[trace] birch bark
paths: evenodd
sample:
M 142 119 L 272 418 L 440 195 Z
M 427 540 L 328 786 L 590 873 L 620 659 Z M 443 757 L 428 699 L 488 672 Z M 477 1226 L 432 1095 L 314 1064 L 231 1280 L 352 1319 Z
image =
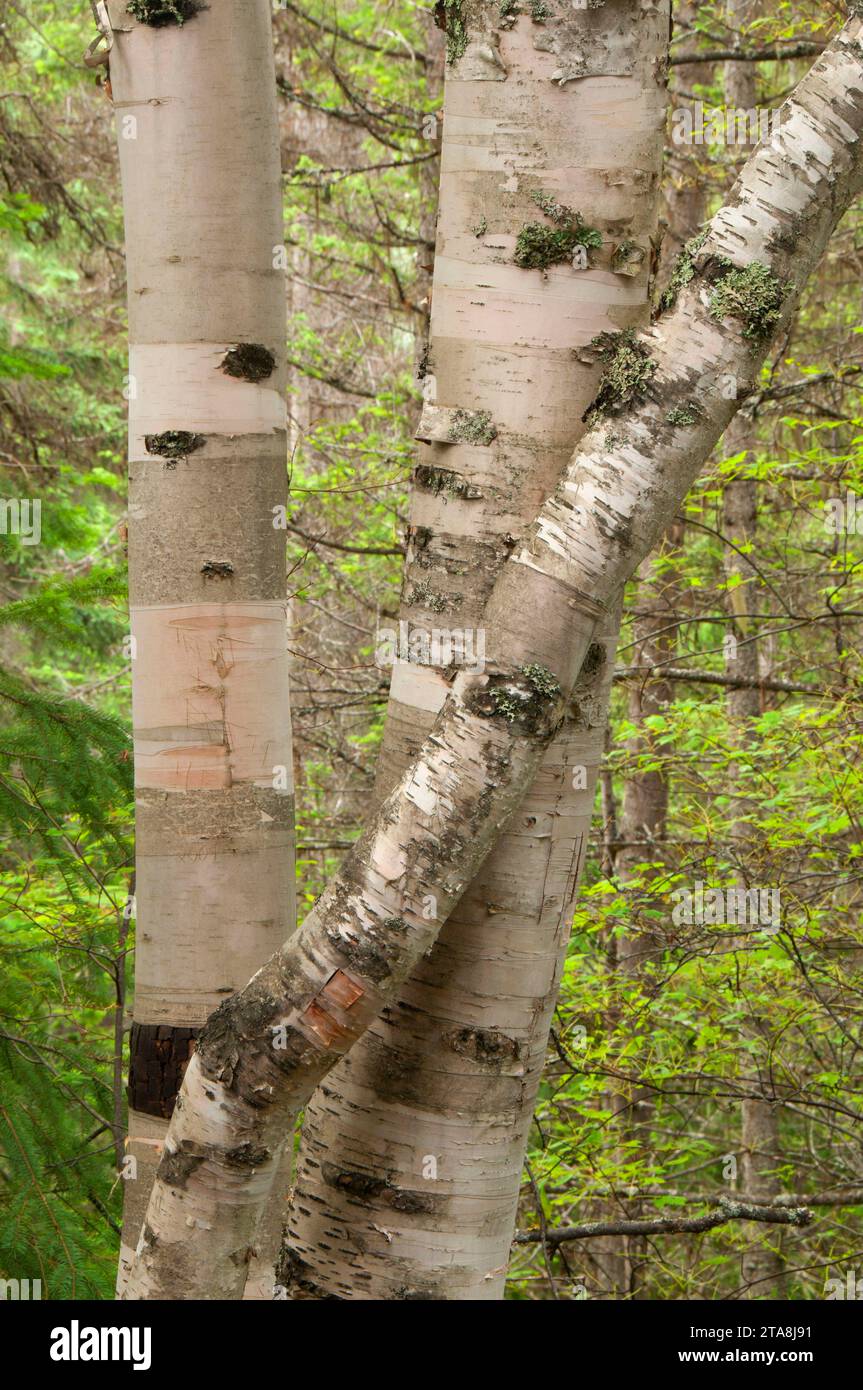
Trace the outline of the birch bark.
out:
M 559 476 L 579 436 L 600 372 L 593 356 L 578 357 L 595 336 L 647 322 L 662 156 L 668 5 L 625 0 L 574 17 L 563 5 L 551 5 L 541 25 L 523 13 L 503 22 L 496 1 L 472 8 L 467 51 L 447 68 L 439 213 L 425 410 L 420 430 L 400 619 L 411 635 L 466 629 L 481 644 L 483 607 L 503 562 Z M 502 1295 L 526 1145 L 590 822 L 616 638 L 613 624 L 605 630 L 575 697 L 572 714 L 548 749 L 528 795 L 443 929 L 440 938 L 384 1014 L 332 1074 L 307 1107 L 280 1281 L 291 1297 L 493 1299 Z M 395 662 L 378 782 L 381 797 L 393 788 L 434 723 L 448 692 L 446 652 L 426 662 Z M 584 214 L 603 238 L 583 269 L 566 262 L 543 269 L 513 265 L 519 227 L 554 223 L 537 208 L 542 195 Z M 458 411 L 490 420 L 496 434 L 488 441 L 433 442 Z M 499 56 L 494 67 L 477 57 L 485 44 Z
M 125 1192 L 120 1288 L 128 1272 L 177 1090 L 199 1029 L 222 1000 L 242 986 L 286 937 L 295 919 L 284 530 L 275 529 L 273 511 L 286 492 L 284 382 L 285 298 L 281 265 L 282 205 L 270 15 L 267 0 L 209 0 L 208 7 L 187 6 L 185 22 L 147 22 L 172 7 L 111 3 L 113 42 L 110 59 L 124 195 L 129 317 L 129 546 L 136 799 L 137 925 L 136 977 L 130 1063 L 129 1174 Z M 271 1230 L 272 1257 L 281 1220 Z
M 484 673 L 459 672 L 437 720 L 417 756 L 297 933 L 209 1022 L 188 1067 L 154 1188 L 127 1293 L 132 1298 L 239 1297 L 260 1207 L 269 1193 L 281 1134 L 319 1082 L 388 1004 L 433 940 L 528 788 L 559 725 L 587 652 L 625 579 L 655 544 L 736 408 L 722 387 L 732 375 L 742 396 L 752 384 L 773 332 L 789 313 L 839 218 L 863 186 L 863 20 L 855 14 L 786 102 L 780 129 L 749 161 L 730 198 L 677 278 L 677 303 L 641 338 L 621 341 L 598 392 L 592 422 L 556 488 L 502 568 L 483 614 L 489 659 Z

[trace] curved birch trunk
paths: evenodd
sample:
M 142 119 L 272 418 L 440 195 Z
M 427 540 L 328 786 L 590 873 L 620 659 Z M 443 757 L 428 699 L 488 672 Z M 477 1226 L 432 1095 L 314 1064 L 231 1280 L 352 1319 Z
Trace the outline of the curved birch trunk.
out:
M 863 20 L 855 16 L 832 42 L 786 104 L 780 131 L 750 159 L 732 195 L 677 278 L 678 302 L 641 338 L 621 341 L 597 395 L 593 423 L 554 491 L 502 569 L 483 614 L 488 660 L 484 673 L 461 672 L 419 753 L 297 932 L 238 995 L 222 1004 L 201 1035 L 175 1110 L 127 1290 L 131 1298 L 238 1298 L 258 1214 L 270 1190 L 281 1137 L 322 1078 L 389 1004 L 434 939 L 527 790 L 560 723 L 587 652 L 622 583 L 659 538 L 736 408 L 724 387 L 733 376 L 741 396 L 751 387 L 773 332 L 790 312 L 840 217 L 863 186 Z
M 467 631 L 481 644 L 483 608 L 502 563 L 559 478 L 585 426 L 582 417 L 596 390 L 599 370 L 587 348 L 596 335 L 644 325 L 648 320 L 664 131 L 668 4 L 625 0 L 576 14 L 559 2 L 539 24 L 526 12 L 501 24 L 499 3 L 472 7 L 467 50 L 446 73 L 440 203 L 425 411 L 420 426 L 400 620 L 402 632 Z M 531 789 L 444 927 L 432 952 L 307 1107 L 280 1279 L 290 1298 L 491 1299 L 502 1297 L 524 1158 L 590 825 L 616 638 L 611 624 L 575 696 L 572 714 L 545 753 Z M 388 793 L 410 763 L 448 696 L 445 650 L 423 661 L 395 661 L 378 780 L 379 795 Z M 581 213 L 603 238 L 583 269 L 566 261 L 540 270 L 513 264 L 520 228 L 554 223 L 536 205 L 543 196 Z M 496 433 L 488 442 L 446 439 L 442 426 L 458 413 L 487 417 Z M 499 56 L 494 66 L 481 59 L 483 45 Z
M 129 1087 L 129 1179 L 126 1184 L 120 1286 L 133 1256 L 167 1126 L 195 1037 L 211 1012 L 272 954 L 294 925 L 293 810 L 283 529 L 275 529 L 273 510 L 286 495 L 284 383 L 285 293 L 278 249 L 283 240 L 281 183 L 269 5 L 264 0 L 209 0 L 208 7 L 191 7 L 186 22 L 152 26 L 113 3 L 110 69 L 117 118 L 124 198 L 129 314 L 129 545 L 136 801 L 137 953 Z M 270 1235 L 270 1289 L 287 1183 Z

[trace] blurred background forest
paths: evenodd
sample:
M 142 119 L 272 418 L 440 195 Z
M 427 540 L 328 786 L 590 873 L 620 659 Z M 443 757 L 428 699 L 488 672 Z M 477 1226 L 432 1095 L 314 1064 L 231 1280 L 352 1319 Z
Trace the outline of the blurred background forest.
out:
M 663 544 L 630 585 L 594 833 L 526 1169 L 508 1296 L 522 1300 L 606 1296 L 625 1266 L 626 1297 L 823 1299 L 828 1279 L 863 1273 L 863 801 L 860 796 L 863 507 L 863 415 L 861 408 L 863 227 L 859 210 L 845 219 L 797 315 Z M 40 539 L 5 524 L 0 556 L 0 1274 L 40 1280 L 49 1298 L 112 1297 L 118 1247 L 125 1124 L 125 1058 L 134 945 L 129 645 L 125 595 L 125 303 L 122 214 L 111 95 L 81 57 L 96 32 L 88 5 L 3 0 L 0 9 L 0 497 L 41 502 Z M 359 829 L 369 803 L 390 673 L 375 662 L 376 632 L 397 618 L 405 519 L 429 303 L 445 41 L 429 9 L 407 0 L 290 0 L 274 6 L 289 279 L 290 543 L 294 726 L 301 903 L 309 906 Z M 838 3 L 689 3 L 675 4 L 670 104 L 776 108 L 843 18 Z M 674 145 L 669 124 L 660 287 L 672 256 L 721 202 L 747 149 L 735 144 Z M 780 889 L 781 926 L 769 934 L 675 924 L 669 904 L 675 885 L 743 881 Z M 735 1221 L 720 1203 L 742 1190 L 768 1204 L 808 1205 L 814 1218 L 803 1226 Z M 580 1222 L 624 1217 L 666 1223 L 652 1235 L 556 1241 L 537 1237 Z

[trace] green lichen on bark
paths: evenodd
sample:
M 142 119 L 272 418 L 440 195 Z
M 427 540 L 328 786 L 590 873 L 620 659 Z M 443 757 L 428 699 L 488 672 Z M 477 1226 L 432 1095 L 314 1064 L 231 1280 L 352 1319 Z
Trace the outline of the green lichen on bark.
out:
M 469 411 L 460 409 L 455 412 L 448 436 L 450 442 L 460 442 L 488 446 L 497 436 L 497 430 L 488 411 Z
M 614 250 L 611 261 L 611 268 L 614 273 L 630 277 L 636 277 L 645 261 L 645 250 L 634 241 L 627 239 L 618 245 Z
M 387 930 L 402 934 L 406 933 L 409 929 L 409 925 L 405 919 L 399 916 L 395 916 L 384 919 L 382 925 Z
M 406 601 L 410 605 L 419 605 L 435 613 L 442 613 L 449 607 L 457 604 L 461 600 L 462 594 L 448 596 L 433 590 L 426 580 L 412 586 Z
M 468 43 L 467 16 L 461 0 L 438 0 L 435 10 L 435 23 L 445 31 L 447 39 L 447 62 L 452 65 L 464 55 Z
M 527 734 L 545 734 L 557 727 L 562 711 L 562 694 L 560 686 L 553 674 L 544 667 L 535 663 L 520 667 L 512 676 L 496 675 L 490 677 L 484 689 L 476 693 L 469 703 L 473 711 L 482 717 L 502 719 Z
M 708 234 L 706 229 L 686 242 L 674 265 L 668 285 L 659 300 L 659 312 L 665 312 L 673 307 L 681 290 L 692 281 L 695 274 L 694 260 L 706 240 Z
M 696 424 L 699 418 L 698 408 L 690 402 L 684 405 L 672 408 L 666 415 L 666 422 L 672 426 L 687 427 Z
M 743 268 L 731 267 L 729 262 L 722 261 L 723 273 L 714 286 L 710 298 L 710 313 L 715 319 L 735 318 L 744 324 L 743 336 L 751 341 L 761 342 L 770 337 L 780 318 L 784 295 L 784 287 L 770 269 L 761 262 L 755 261 Z
M 427 465 L 419 465 L 414 472 L 414 483 L 437 496 L 443 494 L 465 500 L 473 500 L 483 497 L 482 491 L 462 476 L 450 470 L 437 468 Z
M 187 457 L 190 453 L 204 446 L 206 441 L 204 436 L 187 431 L 179 430 L 170 430 L 158 434 L 145 436 L 145 446 L 148 452 L 167 459 L 175 460 Z
M 527 679 L 535 694 L 545 699 L 554 699 L 562 692 L 560 686 L 553 674 L 546 668 L 538 664 L 532 663 L 520 668 L 522 675 Z
M 697 268 L 695 262 L 707 239 L 707 229 L 686 243 L 674 267 L 670 281 L 659 302 L 659 311 L 663 312 L 673 307 L 681 290 L 699 273 L 711 284 L 709 311 L 714 319 L 735 318 L 744 323 L 743 336 L 753 342 L 762 342 L 771 336 L 780 318 L 786 288 L 768 266 L 757 260 L 744 267 L 737 267 L 727 257 L 707 256 L 702 266 Z
M 513 28 L 519 15 L 525 12 L 518 0 L 500 0 L 499 11 L 499 28 L 506 30 Z M 534 23 L 542 24 L 551 16 L 551 10 L 544 0 L 528 0 L 527 9 Z
M 597 356 L 608 364 L 601 378 L 596 396 L 583 417 L 584 421 L 592 425 L 601 417 L 618 414 L 631 405 L 644 399 L 656 368 L 647 348 L 636 336 L 631 328 L 618 333 L 603 333 L 594 338 L 591 345 L 597 350 Z
M 581 247 L 589 258 L 588 251 L 600 247 L 602 240 L 600 232 L 586 223 L 580 213 L 558 203 L 549 194 L 534 190 L 533 200 L 555 226 L 550 226 L 539 222 L 525 224 L 517 235 L 514 259 L 516 264 L 522 268 L 546 270 L 551 265 L 572 261 L 576 248 Z
M 126 7 L 128 13 L 141 22 L 153 27 L 162 27 L 173 24 L 181 26 L 207 6 L 195 0 L 130 0 Z

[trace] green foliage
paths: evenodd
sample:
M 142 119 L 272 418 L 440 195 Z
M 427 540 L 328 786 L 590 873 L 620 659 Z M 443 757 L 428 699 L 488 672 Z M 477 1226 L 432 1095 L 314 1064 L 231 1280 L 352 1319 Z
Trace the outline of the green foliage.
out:
M 16 71 L 0 109 L 0 162 L 13 193 L 0 194 L 3 317 L 0 323 L 0 496 L 40 505 L 41 535 L 0 534 L 0 969 L 0 1278 L 41 1280 L 43 1298 L 111 1298 L 119 1237 L 120 1194 L 115 1166 L 122 1149 L 122 1129 L 116 1123 L 122 1073 L 114 1024 L 125 993 L 128 924 L 123 919 L 132 866 L 132 761 L 128 726 L 124 555 L 119 527 L 125 490 L 125 346 L 119 310 L 122 230 L 110 122 L 101 120 L 103 97 L 91 87 L 83 95 L 80 56 L 92 36 L 92 14 L 47 0 L 32 17 L 11 11 L 4 18 L 4 44 Z
M 116 1244 L 119 1234 L 119 1203 L 111 1188 L 111 1153 L 95 1109 L 88 1113 L 93 1101 L 105 1103 L 88 1072 L 93 1060 L 75 1039 L 58 1048 L 54 1043 L 34 1044 L 0 1032 L 0 1278 L 40 1281 L 42 1299 L 110 1299 L 116 1272 Z M 33 988 L 33 959 L 29 959 L 26 986 Z M 4 969 L 9 965 L 9 949 L 1 950 Z

